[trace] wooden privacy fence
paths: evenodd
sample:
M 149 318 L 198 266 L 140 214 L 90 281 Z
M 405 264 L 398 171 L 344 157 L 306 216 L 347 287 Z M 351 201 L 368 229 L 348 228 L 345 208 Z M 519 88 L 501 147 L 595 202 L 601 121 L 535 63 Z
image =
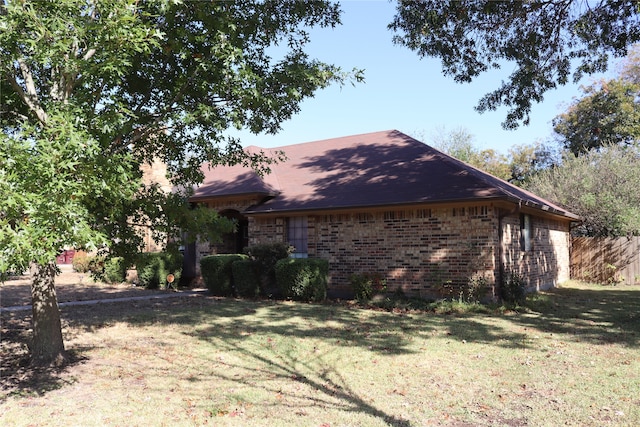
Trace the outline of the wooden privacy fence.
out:
M 571 259 L 571 279 L 586 280 L 601 283 L 615 284 L 617 283 L 640 284 L 640 235 L 629 238 L 608 238 L 576 237 L 572 238 Z

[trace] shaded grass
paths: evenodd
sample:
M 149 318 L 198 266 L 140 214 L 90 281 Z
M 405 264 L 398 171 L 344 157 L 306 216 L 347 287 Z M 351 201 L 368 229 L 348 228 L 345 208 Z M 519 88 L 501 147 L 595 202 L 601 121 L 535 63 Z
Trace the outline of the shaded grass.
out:
M 77 359 L 63 371 L 29 373 L 24 362 L 25 319 L 15 314 L 3 316 L 1 425 L 28 425 L 37 419 L 39 425 L 352 425 L 357 426 L 470 425 L 640 425 L 640 317 L 640 287 L 604 287 L 573 284 L 567 287 L 529 297 L 526 306 L 506 310 L 487 306 L 484 313 L 471 313 L 462 306 L 418 307 L 401 300 L 376 311 L 349 304 L 311 304 L 207 298 L 195 298 L 63 309 L 65 339 Z

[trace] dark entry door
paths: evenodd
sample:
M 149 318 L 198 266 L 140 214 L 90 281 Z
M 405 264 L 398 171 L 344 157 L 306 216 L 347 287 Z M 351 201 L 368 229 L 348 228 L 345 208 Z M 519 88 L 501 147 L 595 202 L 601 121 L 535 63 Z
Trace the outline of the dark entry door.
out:
M 241 217 L 238 221 L 238 228 L 236 234 L 236 253 L 242 253 L 244 248 L 248 246 L 249 242 L 248 233 L 248 220 Z

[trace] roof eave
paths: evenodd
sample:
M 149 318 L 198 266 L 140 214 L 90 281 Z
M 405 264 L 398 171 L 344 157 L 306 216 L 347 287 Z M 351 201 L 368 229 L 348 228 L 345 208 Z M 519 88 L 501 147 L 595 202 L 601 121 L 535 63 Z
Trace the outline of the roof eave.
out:
M 280 193 L 274 192 L 247 192 L 245 193 L 222 194 L 216 195 L 212 195 L 192 196 L 188 198 L 188 202 L 199 202 L 207 200 L 214 200 L 234 198 L 245 198 L 258 197 L 263 200 L 267 198 L 271 198 L 275 197 Z
M 519 205 L 519 206 L 532 208 L 536 210 L 545 212 L 546 213 L 557 217 L 561 217 L 573 221 L 580 221 L 582 220 L 579 216 L 568 211 L 561 210 L 545 204 L 541 204 L 530 200 L 525 200 L 515 197 L 507 197 L 508 200 Z
M 413 201 L 385 204 L 374 204 L 341 206 L 313 207 L 309 208 L 301 207 L 297 207 L 278 209 L 251 209 L 257 207 L 261 205 L 255 205 L 247 209 L 244 213 L 250 215 L 271 215 L 281 213 L 296 213 L 319 212 L 342 210 L 385 208 L 402 207 L 432 204 L 475 203 L 502 201 L 506 201 L 517 205 L 531 208 L 548 214 L 557 217 L 561 217 L 573 221 L 581 221 L 580 217 L 570 212 L 560 210 L 547 205 L 542 205 L 534 202 L 506 196 L 507 197 L 464 198 L 466 199 L 452 199 L 428 201 Z

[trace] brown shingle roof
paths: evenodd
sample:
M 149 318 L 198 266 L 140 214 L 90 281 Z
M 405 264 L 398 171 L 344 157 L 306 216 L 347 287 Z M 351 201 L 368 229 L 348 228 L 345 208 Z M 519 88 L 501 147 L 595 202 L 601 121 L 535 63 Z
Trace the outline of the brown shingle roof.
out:
M 212 169 L 205 168 L 205 181 L 196 191 L 194 199 L 218 196 L 248 194 L 262 194 L 274 197 L 249 209 L 247 213 L 312 210 L 399 205 L 406 204 L 503 199 L 551 212 L 577 220 L 575 215 L 547 201 L 445 154 L 396 130 L 391 130 L 280 147 L 272 149 L 284 151 L 287 161 L 271 166 L 272 173 L 262 178 L 249 169 L 238 167 L 219 167 Z
M 194 193 L 190 200 L 194 201 L 214 197 L 234 195 L 242 195 L 255 194 L 267 196 L 277 194 L 277 190 L 270 186 L 267 182 L 251 169 L 238 165 L 227 167 L 218 166 L 210 168 L 208 164 L 202 167 L 202 171 L 205 177 L 203 183 L 194 190 Z

